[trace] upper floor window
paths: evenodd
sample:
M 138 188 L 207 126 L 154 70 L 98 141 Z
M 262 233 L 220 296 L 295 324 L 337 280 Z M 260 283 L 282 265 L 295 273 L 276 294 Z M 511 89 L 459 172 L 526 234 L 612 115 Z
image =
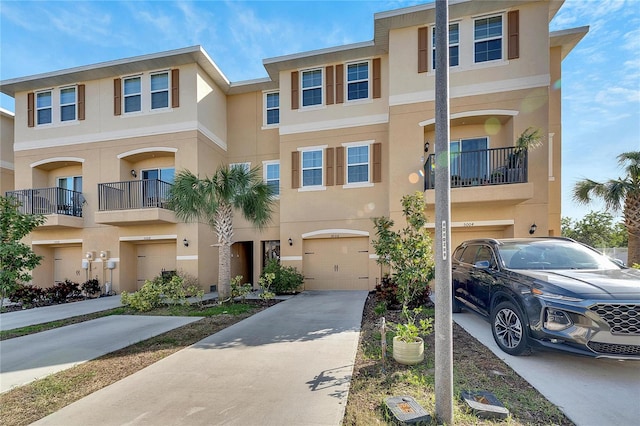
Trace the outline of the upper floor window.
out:
M 142 180 L 159 180 L 168 183 L 172 184 L 174 182 L 175 172 L 175 168 L 171 167 L 165 168 L 157 168 L 141 170 L 141 176 Z
M 313 69 L 315 70 L 302 71 L 302 106 L 304 107 L 309 106 L 322 105 L 322 69 Z
M 267 162 L 263 162 L 263 166 L 264 180 L 268 186 L 272 189 L 273 193 L 276 197 L 280 195 L 280 165 L 279 161 L 269 161 Z
M 61 89 L 60 94 L 60 121 L 72 121 L 76 119 L 76 87 L 69 87 Z
M 82 192 L 82 176 L 73 176 L 71 177 L 65 177 L 57 178 L 57 187 L 78 192 Z
M 48 124 L 52 123 L 52 91 L 46 91 L 44 92 L 40 92 L 36 94 L 37 124 L 39 125 Z
M 141 77 L 136 77 L 124 78 L 124 112 L 127 113 L 133 112 L 137 112 L 141 111 L 142 106 L 141 81 Z
M 485 62 L 502 59 L 502 40 L 503 36 L 502 21 L 502 16 L 494 16 L 492 17 L 476 19 L 474 22 L 474 51 L 475 63 Z
M 364 183 L 369 182 L 369 145 L 361 145 L 359 146 L 347 146 L 347 184 L 360 183 Z
M 352 101 L 350 100 L 367 99 L 369 96 L 369 62 L 359 62 L 361 63 L 349 64 L 347 66 L 347 100 Z
M 486 175 L 488 166 L 488 137 L 479 137 L 477 138 L 462 139 L 450 142 L 450 168 L 452 176 L 459 176 L 462 178 L 472 178 Z
M 169 105 L 169 76 L 168 72 L 161 72 L 163 73 L 151 74 L 151 109 L 167 108 Z
M 451 67 L 459 65 L 459 23 L 449 24 L 449 66 Z M 432 33 L 432 69 L 436 69 L 436 30 L 433 26 Z
M 279 96 L 279 92 L 265 93 L 265 114 L 266 118 L 265 125 L 272 125 L 279 124 L 280 121 L 279 116 L 280 109 Z
M 243 172 L 249 173 L 251 168 L 251 166 L 250 162 L 244 162 L 242 163 L 230 163 L 229 168 L 240 168 L 245 171 Z
M 323 166 L 323 150 L 321 149 L 314 150 L 302 151 L 302 187 L 319 186 L 323 186 L 323 178 L 322 174 Z

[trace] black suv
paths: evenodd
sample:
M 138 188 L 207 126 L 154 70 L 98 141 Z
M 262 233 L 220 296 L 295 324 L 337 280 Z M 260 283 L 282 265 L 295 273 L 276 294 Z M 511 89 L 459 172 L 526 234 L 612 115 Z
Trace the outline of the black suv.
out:
M 622 266 L 589 247 L 570 239 L 549 237 L 514 239 L 476 239 L 463 242 L 454 252 L 452 263 L 453 310 L 458 313 L 464 306 L 490 319 L 494 340 L 503 351 L 512 355 L 528 354 L 533 346 L 557 349 L 590 356 L 620 359 L 640 359 L 640 271 Z

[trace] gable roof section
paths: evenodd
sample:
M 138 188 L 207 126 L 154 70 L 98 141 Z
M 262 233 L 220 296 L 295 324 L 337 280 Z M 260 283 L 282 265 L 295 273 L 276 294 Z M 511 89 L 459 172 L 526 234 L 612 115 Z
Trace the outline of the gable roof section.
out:
M 231 83 L 200 45 L 190 47 L 94 64 L 34 75 L 1 81 L 0 86 L 0 91 L 5 94 L 14 97 L 16 92 L 30 91 L 48 87 L 61 86 L 78 82 L 96 80 L 146 71 L 173 67 L 193 63 L 197 63 L 215 82 L 226 94 L 229 89 Z

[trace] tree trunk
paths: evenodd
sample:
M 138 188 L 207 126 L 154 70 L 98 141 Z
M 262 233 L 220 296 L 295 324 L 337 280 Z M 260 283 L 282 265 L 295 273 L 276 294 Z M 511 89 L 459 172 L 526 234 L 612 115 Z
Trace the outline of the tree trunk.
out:
M 233 209 L 231 205 L 225 203 L 221 203 L 216 213 L 215 222 L 215 227 L 218 238 L 219 245 L 219 263 L 218 286 L 218 301 L 225 301 L 231 297 L 230 279 L 231 267 L 231 246 L 233 243 Z
M 231 256 L 230 258 L 231 250 L 231 245 L 223 243 L 219 247 L 219 263 L 218 286 L 218 301 L 225 301 L 231 297 L 230 278 L 231 267 L 230 266 Z
M 640 264 L 640 193 L 628 193 L 625 202 L 624 216 L 625 218 L 625 224 L 628 234 L 628 259 L 627 264 L 632 267 L 634 264 Z

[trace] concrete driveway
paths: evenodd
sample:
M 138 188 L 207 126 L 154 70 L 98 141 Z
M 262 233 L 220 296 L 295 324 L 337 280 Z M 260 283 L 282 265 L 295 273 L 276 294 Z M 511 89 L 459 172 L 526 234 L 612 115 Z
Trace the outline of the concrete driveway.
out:
M 339 425 L 342 421 L 358 343 L 363 307 L 368 293 L 364 291 L 327 291 L 323 292 L 304 292 L 229 327 L 130 376 L 92 394 L 35 423 L 39 425 L 207 425 Z
M 627 426 L 640 424 L 640 361 L 620 361 L 605 359 L 594 359 L 570 354 L 546 351 L 536 351 L 530 356 L 518 357 L 509 355 L 500 350 L 494 341 L 489 323 L 481 317 L 471 312 L 465 311 L 453 315 L 454 321 L 487 347 L 533 386 L 551 402 L 557 406 L 578 426 Z

